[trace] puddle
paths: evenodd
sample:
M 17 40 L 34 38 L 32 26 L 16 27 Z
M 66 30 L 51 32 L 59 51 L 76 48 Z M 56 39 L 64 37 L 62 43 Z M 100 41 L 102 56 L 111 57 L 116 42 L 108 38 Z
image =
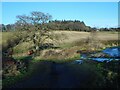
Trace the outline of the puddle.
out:
M 92 60 L 102 62 L 106 61 L 109 62 L 113 60 L 120 60 L 117 58 L 89 58 Z
M 109 47 L 111 48 L 107 48 L 103 50 L 100 52 L 93 53 L 88 55 L 87 54 L 83 54 L 81 55 L 81 59 L 88 59 L 100 62 L 104 62 L 105 61 L 109 62 L 113 60 L 120 60 L 120 47 Z
M 83 60 L 76 60 L 71 63 L 73 64 L 82 64 L 83 62 Z
M 104 50 L 102 52 L 107 54 L 113 57 L 119 57 L 120 55 L 120 47 L 110 47 L 112 48 L 107 48 Z

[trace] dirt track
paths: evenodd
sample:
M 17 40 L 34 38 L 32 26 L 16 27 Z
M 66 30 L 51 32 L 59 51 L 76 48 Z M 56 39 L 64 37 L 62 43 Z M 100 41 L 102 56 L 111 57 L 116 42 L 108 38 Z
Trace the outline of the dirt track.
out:
M 30 77 L 20 82 L 19 82 L 16 84 L 10 87 L 11 88 L 74 88 L 85 87 L 86 84 L 88 84 L 88 82 L 91 78 L 91 73 L 92 73 L 89 68 L 83 69 L 81 65 L 81 69 L 80 66 L 78 70 L 78 68 L 70 68 L 70 66 L 66 64 L 60 64 L 49 62 L 48 63 L 44 63 L 44 66 L 48 68 L 49 67 L 51 68 L 48 70 L 44 68 L 44 72 L 41 72 L 41 69 L 38 69 L 36 73 Z M 40 64 L 38 68 L 42 67 L 41 66 L 41 64 Z

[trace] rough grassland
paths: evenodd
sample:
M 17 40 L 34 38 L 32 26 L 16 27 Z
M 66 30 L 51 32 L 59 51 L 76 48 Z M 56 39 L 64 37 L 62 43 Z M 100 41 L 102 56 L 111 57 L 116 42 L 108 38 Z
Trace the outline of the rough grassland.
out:
M 70 57 L 71 55 L 71 54 L 74 55 L 72 52 L 75 52 L 75 50 L 79 50 L 80 48 L 84 48 L 82 47 L 86 45 L 83 45 L 82 43 L 82 46 L 80 41 L 83 40 L 83 41 L 87 39 L 87 38 L 91 36 L 91 33 L 89 32 L 85 32 L 69 31 L 53 31 L 53 33 L 57 35 L 58 38 L 57 43 L 60 43 L 56 46 L 60 47 L 58 46 L 62 47 L 62 48 L 65 53 L 65 50 L 67 54 L 68 52 L 68 50 L 66 50 L 67 47 L 70 51 L 71 49 L 72 51 L 69 52 L 70 53 L 71 52 Z M 22 42 L 20 43 L 14 47 L 14 55 L 18 57 L 19 56 L 23 56 L 25 55 L 26 57 L 26 53 L 31 46 L 29 46 L 33 44 L 30 42 Z M 15 37 L 15 32 L 2 32 L 2 41 L 0 41 L 0 44 L 2 44 L 3 48 L 9 46 L 9 44 L 7 43 L 13 42 L 17 39 L 15 38 L 19 38 L 21 36 L 17 37 L 17 34 Z M 96 38 L 98 38 L 98 40 L 106 41 L 109 40 L 118 40 L 118 33 L 116 32 L 97 32 L 96 34 Z M 71 48 L 73 47 L 74 49 L 74 50 Z M 74 48 L 76 46 L 78 47 Z M 23 37 L 25 34 L 24 32 L 24 34 Z M 67 56 L 66 54 L 65 56 Z M 11 42 L 8 42 L 9 41 Z
M 67 42 L 65 43 L 70 42 L 81 40 L 89 37 L 90 35 L 90 33 L 88 32 L 84 32 L 70 31 L 55 31 L 54 33 L 58 34 L 59 36 L 59 34 L 67 36 L 67 38 L 66 38 L 61 42 Z M 99 37 L 99 40 L 118 40 L 118 33 L 116 32 L 117 33 L 107 32 L 99 32 L 95 33 L 98 35 L 96 35 L 98 39 Z
M 59 39 L 63 38 L 61 41 L 62 44 L 64 42 L 67 43 L 80 40 L 87 38 L 91 35 L 90 34 L 89 32 L 84 32 L 70 31 L 55 31 L 53 32 L 61 37 Z M 101 40 L 118 40 L 118 33 L 116 32 L 117 33 L 107 32 L 97 32 L 97 37 Z M 2 36 L 1 38 L 0 36 L 0 40 L 2 37 L 2 42 L 1 40 L 0 42 L 0 45 L 3 44 L 7 43 L 8 40 L 11 40 L 15 38 L 14 36 L 14 32 L 2 32 Z M 1 35 L 1 31 L 0 34 Z
M 83 41 L 89 37 L 90 37 L 91 34 L 88 32 L 84 32 L 70 31 L 54 31 L 53 34 L 56 34 L 58 39 L 57 42 L 57 44 L 62 45 L 66 45 L 66 47 L 70 47 L 68 46 L 71 45 L 75 43 L 75 42 L 79 42 L 79 41 L 83 40 Z M 1 33 L 0 31 L 0 35 L 2 35 L 2 37 L 0 37 L 1 41 L 0 39 L 0 45 L 2 45 L 4 49 L 5 46 L 5 48 L 9 46 L 9 43 L 14 43 L 15 39 L 17 42 L 21 36 L 18 35 L 18 37 L 16 32 L 3 32 Z M 96 38 L 98 38 L 98 40 L 106 41 L 109 40 L 118 40 L 118 33 L 116 32 L 97 32 L 96 34 Z M 23 39 L 25 35 L 25 32 L 23 32 L 22 34 L 23 38 L 22 36 Z M 23 45 L 22 48 L 24 48 Z M 18 45 L 20 46 L 22 45 Z M 20 48 L 22 47 L 18 47 Z

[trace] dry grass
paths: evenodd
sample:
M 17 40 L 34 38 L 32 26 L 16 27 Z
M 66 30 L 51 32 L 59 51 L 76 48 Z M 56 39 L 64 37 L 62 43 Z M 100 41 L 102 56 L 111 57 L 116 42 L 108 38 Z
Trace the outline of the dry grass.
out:
M 101 40 L 118 40 L 118 32 L 113 33 L 111 32 L 99 32 L 98 34 L 97 32 L 97 37 Z
M 76 50 L 80 50 L 85 49 L 90 46 L 88 45 L 83 43 L 85 39 L 86 40 L 89 36 L 90 37 L 91 34 L 89 32 L 85 32 L 69 31 L 54 31 L 53 33 L 57 35 L 58 36 L 57 40 L 58 38 L 57 42 L 60 43 L 57 45 L 61 47 L 62 45 L 62 51 L 61 51 L 57 53 L 55 48 L 55 51 L 54 49 L 50 51 L 50 50 L 43 51 L 43 53 L 46 53 L 46 55 L 43 55 L 44 58 L 54 58 L 61 59 L 59 58 L 63 59 L 67 57 L 70 58 L 74 57 L 76 54 L 75 55 Z M 23 55 L 21 56 L 27 55 L 24 53 L 26 53 L 28 49 L 32 47 L 31 44 L 32 46 L 31 42 L 23 42 L 14 47 L 14 51 L 15 51 L 14 55 L 15 57 L 19 56 Z M 117 40 L 118 38 L 118 33 L 116 32 L 117 33 L 109 32 L 97 32 L 96 35 L 98 40 L 104 40 L 102 41 L 107 40 L 105 41 L 110 40 Z M 13 42 L 13 41 L 18 37 L 14 36 L 15 32 L 2 32 L 2 42 L 0 42 L 0 44 L 1 44 L 6 47 L 9 45 L 8 42 L 9 41 Z M 54 54 L 52 55 L 48 55 L 48 53 L 52 52 L 51 51 L 54 51 L 55 55 Z M 100 47 L 104 47 L 104 46 L 98 43 L 100 45 L 102 46 Z M 37 59 L 41 57 L 38 57 L 40 56 L 36 57 Z
M 0 45 L 2 45 L 2 49 L 5 50 L 9 48 L 10 47 L 12 47 L 19 43 L 19 42 L 21 39 L 26 37 L 27 32 L 25 31 L 19 32 L 21 31 L 18 31 L 14 32 L 0 32 L 2 35 L 2 42 L 1 40 Z
M 2 42 L 1 40 L 0 45 L 2 45 L 2 49 L 5 50 L 12 45 L 16 44 L 14 43 L 18 41 L 19 37 L 17 37 L 15 32 L 3 32 L 1 33 L 2 35 Z
M 82 40 L 87 38 L 91 35 L 90 34 L 89 32 L 84 32 L 70 31 L 54 31 L 53 33 L 57 35 L 59 39 L 59 42 L 62 43 L 73 43 L 71 42 Z M 117 33 L 109 32 L 97 32 L 97 37 L 101 40 L 118 40 L 118 33 L 116 32 Z M 0 40 L 0 46 L 1 44 L 5 44 L 10 40 L 15 40 L 13 39 L 17 38 L 14 34 L 16 33 L 14 32 L 2 32 L 2 43 Z M 1 32 L 0 34 L 1 36 Z
M 80 40 L 84 39 L 90 35 L 91 34 L 87 32 L 83 32 L 71 31 L 55 31 L 54 33 L 58 35 L 61 35 L 61 38 L 64 38 L 61 40 L 60 38 L 61 42 L 62 43 L 71 43 L 71 42 Z
M 1 40 L 0 44 L 6 44 L 8 41 L 13 40 L 17 38 L 15 35 L 17 33 L 13 32 L 1 32 L 2 36 L 2 42 Z
M 56 31 L 54 32 L 57 36 L 58 34 L 60 38 L 59 39 L 59 40 L 61 44 L 64 43 L 62 44 L 67 43 L 74 43 L 75 41 L 79 41 L 87 39 L 89 36 L 90 38 L 91 33 L 90 35 L 90 32 L 84 32 L 70 31 Z M 99 40 L 118 40 L 118 33 L 116 32 L 117 33 L 109 32 L 97 32 L 96 35 Z
M 0 31 L 0 46 L 2 43 L 2 33 Z
M 76 47 L 72 47 L 68 49 L 69 48 L 65 49 L 51 49 L 43 50 L 39 56 L 34 57 L 35 60 L 43 60 L 47 59 L 48 60 L 63 60 L 72 58 L 80 56 L 79 55 L 77 52 L 76 54 L 77 50 L 81 49 L 79 47 L 75 46 Z

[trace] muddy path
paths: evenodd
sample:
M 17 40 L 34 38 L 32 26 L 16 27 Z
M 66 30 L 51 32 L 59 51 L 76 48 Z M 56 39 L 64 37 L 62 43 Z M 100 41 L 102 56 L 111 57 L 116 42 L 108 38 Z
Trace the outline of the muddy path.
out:
M 91 79 L 92 78 L 94 77 L 90 75 L 93 73 L 89 68 L 86 68 L 84 70 L 82 64 L 81 66 L 75 65 L 71 66 L 70 64 L 61 64 L 50 62 L 41 62 L 43 63 L 39 63 L 37 69 L 33 75 L 32 76 L 25 79 L 19 82 L 14 85 L 13 85 L 8 88 L 78 88 L 85 87 L 86 85 L 90 86 L 88 84 Z

